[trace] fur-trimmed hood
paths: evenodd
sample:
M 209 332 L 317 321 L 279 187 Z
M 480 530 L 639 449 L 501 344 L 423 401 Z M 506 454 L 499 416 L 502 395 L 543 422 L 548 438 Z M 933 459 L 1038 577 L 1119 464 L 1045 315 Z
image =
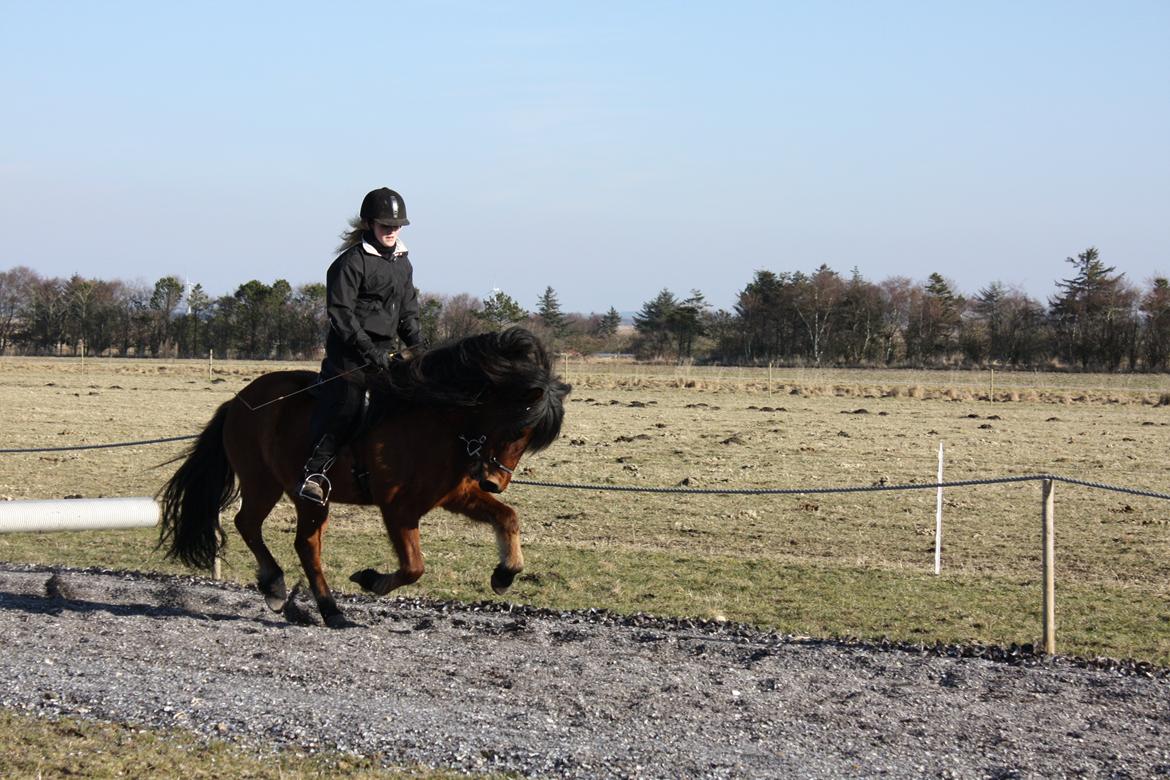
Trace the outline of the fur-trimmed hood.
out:
M 408 248 L 401 240 L 397 240 L 392 252 L 395 257 L 403 256 L 408 254 Z M 362 250 L 369 255 L 381 256 L 381 252 L 374 246 L 367 241 L 363 240 L 360 245 Z

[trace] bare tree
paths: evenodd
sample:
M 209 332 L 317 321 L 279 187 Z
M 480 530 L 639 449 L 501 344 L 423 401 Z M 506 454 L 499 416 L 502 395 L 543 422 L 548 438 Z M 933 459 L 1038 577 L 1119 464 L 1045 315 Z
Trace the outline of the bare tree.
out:
M 39 278 L 35 272 L 24 266 L 18 266 L 8 271 L 0 272 L 0 353 L 5 352 L 20 336 L 24 325 L 21 315 L 32 295 Z
M 442 342 L 457 339 L 483 332 L 485 326 L 484 322 L 478 314 L 482 306 L 477 298 L 465 293 L 461 293 L 445 299 L 441 315 L 439 316 L 437 330 L 437 341 Z

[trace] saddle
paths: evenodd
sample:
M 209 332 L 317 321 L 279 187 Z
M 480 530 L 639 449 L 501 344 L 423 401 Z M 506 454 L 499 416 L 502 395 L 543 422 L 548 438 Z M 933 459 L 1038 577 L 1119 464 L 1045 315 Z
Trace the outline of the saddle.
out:
M 363 499 L 372 502 L 373 496 L 369 481 L 369 471 L 360 453 L 360 449 L 352 446 L 356 442 L 360 441 L 369 432 L 380 417 L 380 413 L 371 412 L 371 395 L 367 388 L 363 394 L 361 408 L 353 427 L 353 432 L 342 446 L 350 449 L 352 460 L 352 472 L 355 482 L 358 486 Z
M 385 415 L 388 406 L 383 403 L 373 401 L 368 388 L 364 390 L 360 407 L 342 441 L 338 442 L 337 447 L 338 455 L 341 451 L 349 450 L 352 461 L 352 474 L 363 498 L 373 502 L 373 496 L 369 481 L 369 471 L 361 454 L 360 448 L 356 446 L 375 426 Z M 309 389 L 308 394 L 315 399 L 319 398 L 323 390 L 318 377 L 318 382 Z

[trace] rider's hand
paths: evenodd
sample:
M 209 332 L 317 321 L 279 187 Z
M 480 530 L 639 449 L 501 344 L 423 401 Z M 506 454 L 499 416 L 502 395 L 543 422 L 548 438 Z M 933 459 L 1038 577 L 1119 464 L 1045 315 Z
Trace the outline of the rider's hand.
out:
M 370 368 L 376 369 L 382 371 L 387 371 L 390 367 L 392 359 L 390 354 L 383 350 L 375 350 L 367 355 Z

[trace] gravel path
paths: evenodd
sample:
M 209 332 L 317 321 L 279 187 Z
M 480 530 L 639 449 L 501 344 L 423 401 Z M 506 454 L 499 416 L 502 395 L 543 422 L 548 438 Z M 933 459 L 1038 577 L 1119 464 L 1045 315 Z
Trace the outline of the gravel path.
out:
M 919 651 L 792 639 L 733 626 L 643 618 L 393 599 L 344 598 L 342 606 L 362 627 L 341 631 L 290 624 L 268 612 L 254 590 L 191 578 L 90 571 L 48 570 L 0 564 L 0 706 L 46 714 L 79 715 L 152 726 L 186 728 L 206 735 L 263 744 L 384 754 L 390 762 L 568 777 L 913 776 L 1170 776 L 1170 680 L 1142 668 L 1102 669 L 1018 657 L 1016 663 Z

